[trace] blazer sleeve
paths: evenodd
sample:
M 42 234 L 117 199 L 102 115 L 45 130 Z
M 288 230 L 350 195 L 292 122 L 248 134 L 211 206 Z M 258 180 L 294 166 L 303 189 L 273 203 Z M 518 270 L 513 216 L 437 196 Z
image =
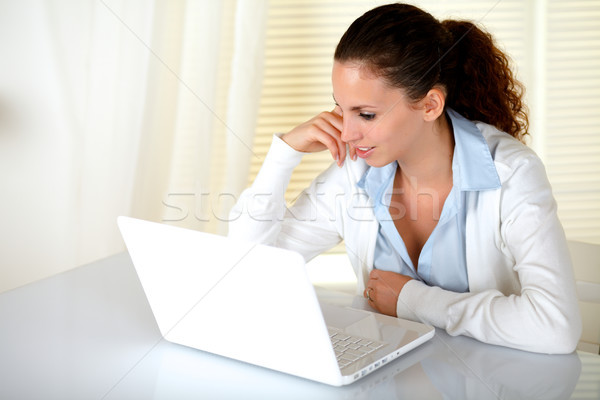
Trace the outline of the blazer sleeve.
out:
M 503 175 L 499 201 L 499 216 L 500 226 L 489 228 L 496 229 L 499 243 L 482 242 L 480 238 L 467 237 L 467 242 L 471 241 L 488 253 L 501 252 L 511 268 L 502 273 L 518 281 L 512 293 L 492 288 L 470 293 L 456 293 L 436 287 L 430 287 L 418 281 L 408 281 L 398 299 L 397 311 L 399 316 L 419 320 L 444 329 L 451 335 L 467 335 L 484 342 L 540 353 L 570 353 L 575 349 L 581 333 L 581 319 L 576 294 L 573 272 L 564 232 L 557 215 L 557 208 L 542 162 L 532 153 L 518 160 L 516 166 L 508 166 L 498 173 Z M 494 256 L 474 267 L 491 274 L 498 273 L 499 265 L 493 265 Z
M 276 135 L 274 135 L 272 144 L 257 177 L 251 186 L 243 192 L 229 214 L 229 236 L 296 251 L 303 255 L 307 261 L 341 242 L 341 237 L 334 224 L 335 205 L 331 200 L 330 182 L 335 180 L 333 176 L 338 168 L 335 164 L 313 181 L 309 187 L 302 192 L 291 207 L 287 207 L 284 197 L 293 169 L 299 164 L 304 153 L 294 150 Z

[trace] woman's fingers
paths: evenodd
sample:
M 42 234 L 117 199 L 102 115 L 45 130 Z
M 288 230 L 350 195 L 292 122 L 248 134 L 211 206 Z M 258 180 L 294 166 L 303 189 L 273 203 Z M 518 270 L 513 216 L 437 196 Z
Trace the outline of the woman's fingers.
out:
M 331 113 L 324 113 L 317 123 L 321 131 L 327 134 L 330 137 L 323 137 L 330 152 L 334 160 L 341 166 L 345 160 L 346 154 L 346 145 L 341 139 L 341 117 Z
M 341 163 L 338 164 L 341 166 L 346 158 L 346 153 L 347 149 L 346 144 L 341 138 L 341 134 L 343 129 L 343 117 L 341 108 L 337 104 L 331 113 L 334 117 L 335 125 L 339 133 L 339 139 L 338 144 L 340 149 L 340 153 L 341 157 L 340 156 Z
M 396 316 L 396 307 L 400 293 L 406 283 L 413 278 L 390 271 L 385 271 L 373 269 L 369 276 L 364 295 L 371 298 L 370 302 L 374 308 L 383 313 L 389 315 Z M 369 287 L 371 289 L 368 294 Z
M 357 159 L 356 150 L 353 146 L 348 146 L 349 150 L 349 155 L 351 159 L 355 161 Z
M 282 136 L 283 140 L 296 150 L 304 152 L 316 152 L 328 149 L 335 160 L 341 166 L 346 156 L 346 144 L 341 140 L 342 118 L 338 113 L 332 112 L 323 112 L 310 120 L 294 128 L 293 130 Z

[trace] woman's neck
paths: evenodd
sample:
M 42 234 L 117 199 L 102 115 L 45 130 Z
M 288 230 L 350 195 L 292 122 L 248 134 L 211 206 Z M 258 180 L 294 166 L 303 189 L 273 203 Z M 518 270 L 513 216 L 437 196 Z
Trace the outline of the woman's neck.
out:
M 455 146 L 454 137 L 452 126 L 445 113 L 433 123 L 429 131 L 425 131 L 422 138 L 408 158 L 398 161 L 399 168 L 395 184 L 400 184 L 404 187 L 409 184 L 412 189 L 417 189 L 417 187 L 432 187 L 445 186 L 452 183 L 452 160 Z

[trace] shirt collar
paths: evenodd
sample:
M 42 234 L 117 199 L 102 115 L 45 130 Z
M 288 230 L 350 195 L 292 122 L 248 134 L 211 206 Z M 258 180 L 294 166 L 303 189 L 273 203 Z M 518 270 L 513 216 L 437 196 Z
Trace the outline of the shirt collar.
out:
M 479 191 L 496 189 L 501 186 L 500 180 L 492 157 L 487 143 L 481 132 L 474 123 L 458 114 L 454 110 L 448 109 L 447 111 L 451 121 L 454 133 L 455 145 L 453 160 L 453 167 L 454 185 L 460 188 L 461 191 Z
M 458 114 L 453 109 L 448 109 L 447 112 L 452 123 L 455 141 L 455 146 L 452 165 L 453 171 L 453 184 L 462 191 L 480 191 L 496 189 L 501 186 L 499 177 L 487 143 L 481 132 L 474 123 Z M 393 162 L 383 167 L 378 168 L 369 167 L 357 183 L 358 187 L 366 191 L 370 197 L 379 200 L 381 199 L 396 170 L 397 163 Z
M 369 197 L 376 200 L 376 204 L 380 203 L 387 188 L 393 179 L 397 167 L 397 163 L 395 161 L 382 167 L 369 167 L 357 183 L 358 187 L 366 191 Z

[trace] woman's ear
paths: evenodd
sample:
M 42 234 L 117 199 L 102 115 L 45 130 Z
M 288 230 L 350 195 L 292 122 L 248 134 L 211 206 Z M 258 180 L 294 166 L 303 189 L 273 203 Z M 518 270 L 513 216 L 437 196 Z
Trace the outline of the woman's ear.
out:
M 426 95 L 422 101 L 425 121 L 434 121 L 443 113 L 445 104 L 445 93 L 439 88 L 432 88 Z

